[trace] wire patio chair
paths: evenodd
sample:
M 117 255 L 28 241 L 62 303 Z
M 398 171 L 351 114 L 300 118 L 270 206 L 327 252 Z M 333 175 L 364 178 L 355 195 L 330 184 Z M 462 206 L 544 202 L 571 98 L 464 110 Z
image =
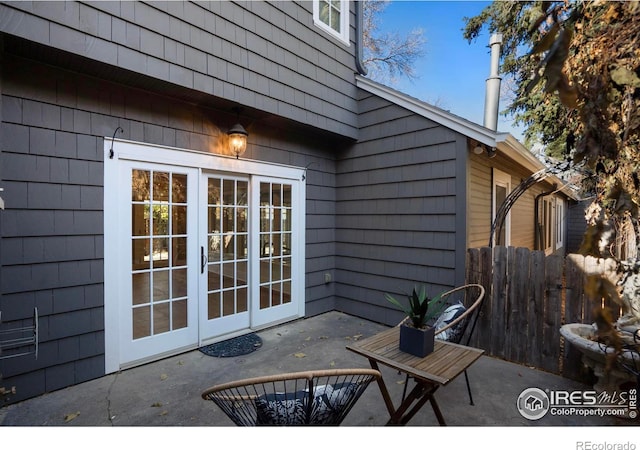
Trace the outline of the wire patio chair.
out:
M 273 426 L 340 425 L 348 413 L 372 381 L 377 380 L 381 377 L 380 372 L 372 369 L 331 369 L 325 370 L 307 371 L 264 376 L 235 381 L 214 386 L 207 389 L 201 394 L 203 399 L 213 401 L 237 426 L 252 426 L 269 425 Z

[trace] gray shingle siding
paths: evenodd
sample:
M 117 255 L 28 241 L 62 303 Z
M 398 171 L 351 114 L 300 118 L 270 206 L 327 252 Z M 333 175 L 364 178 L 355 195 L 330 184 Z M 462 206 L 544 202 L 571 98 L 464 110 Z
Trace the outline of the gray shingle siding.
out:
M 361 140 L 338 161 L 336 224 L 336 264 L 337 270 L 336 303 L 341 310 L 389 324 L 395 324 L 402 317 L 384 298 L 384 292 L 401 294 L 411 289 L 414 283 L 426 283 L 432 294 L 453 286 L 460 281 L 460 244 L 457 239 L 456 228 L 461 220 L 464 228 L 464 206 L 465 164 L 461 159 L 459 148 L 467 142 L 454 132 L 377 97 L 363 94 L 360 105 Z
M 355 45 L 337 44 L 336 40 L 313 25 L 312 2 L 229 2 L 53 2 L 8 2 L 0 5 L 0 30 L 26 39 L 188 88 L 215 95 L 235 102 L 353 138 L 357 136 L 356 93 L 353 77 L 355 70 Z M 57 120 L 53 111 L 48 119 Z
M 312 2 L 34 2 L 0 3 L 0 34 L 8 33 L 0 83 L 1 122 L 0 176 L 8 209 L 0 214 L 0 308 L 7 318 L 28 318 L 36 305 L 41 313 L 41 358 L 27 361 L 0 361 L 0 371 L 20 392 L 14 401 L 104 375 L 104 245 L 104 169 L 103 138 L 122 128 L 119 138 L 204 152 L 217 145 L 225 129 L 237 119 L 228 107 L 238 103 L 249 108 L 246 127 L 250 133 L 246 158 L 307 168 L 306 181 L 305 315 L 336 309 L 392 325 L 400 317 L 384 299 L 383 292 L 401 293 L 414 283 L 427 283 L 432 293 L 461 283 L 464 266 L 465 228 L 466 140 L 453 131 L 390 102 L 358 90 L 355 84 L 355 45 L 344 45 L 312 25 Z
M 5 320 L 28 319 L 37 305 L 40 315 L 40 355 L 38 359 L 20 358 L 0 361 L 0 370 L 7 381 L 18 388 L 15 401 L 104 375 L 103 200 L 103 136 L 111 136 L 118 125 L 124 129 L 123 138 L 205 151 L 220 134 L 219 124 L 235 120 L 228 113 L 204 108 L 174 99 L 48 66 L 6 53 L 2 73 L 2 108 L 0 172 L 7 210 L 0 212 L 0 241 L 3 245 L 0 257 L 0 309 Z M 249 158 L 310 168 L 307 172 L 306 289 L 307 315 L 317 314 L 334 308 L 334 283 L 324 283 L 324 274 L 334 272 L 336 152 L 351 143 L 310 129 L 296 129 L 293 123 L 278 125 L 257 120 L 251 126 Z M 47 83 L 40 83 L 38 77 L 46 77 Z
M 102 185 L 103 179 L 102 154 L 98 152 L 98 137 L 76 135 L 73 116 L 69 94 L 73 89 L 68 84 L 56 83 L 56 74 L 41 66 L 5 56 L 2 81 L 2 152 L 0 156 L 0 169 L 8 207 L 2 214 L 0 266 L 3 274 L 0 284 L 0 307 L 5 321 L 31 318 L 34 306 L 39 308 L 40 344 L 39 360 L 25 358 L 18 364 L 12 359 L 0 361 L 0 369 L 7 380 L 15 379 L 21 390 L 18 398 L 25 398 L 102 375 L 104 371 L 104 343 L 79 351 L 81 341 L 95 342 L 94 334 L 103 335 L 103 298 Z M 81 373 L 75 371 L 79 364 L 91 368 Z
M 577 202 L 571 202 L 568 204 L 567 215 L 567 236 L 566 253 L 577 253 L 580 248 L 587 227 L 587 223 L 585 217 L 585 212 L 590 203 L 589 199 Z
M 9 106 L 3 99 L 2 93 L 3 91 L 3 83 L 2 68 L 4 64 L 4 36 L 0 33 L 0 161 L 3 161 L 3 151 L 5 143 L 3 124 L 5 113 L 5 109 Z M 4 225 L 4 210 L 0 208 L 0 304 L 2 301 L 2 290 L 3 280 L 2 257 L 6 249 L 6 245 L 2 240 Z M 4 187 L 2 171 L 0 169 L 0 187 Z M 4 203 L 5 195 L 3 191 L 0 191 L 0 197 Z M 2 377 L 2 373 L 0 368 L 0 380 Z

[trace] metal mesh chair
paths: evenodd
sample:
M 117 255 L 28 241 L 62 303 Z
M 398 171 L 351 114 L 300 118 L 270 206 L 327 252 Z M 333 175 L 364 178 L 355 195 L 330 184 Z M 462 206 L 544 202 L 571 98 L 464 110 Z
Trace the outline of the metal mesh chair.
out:
M 339 425 L 371 382 L 381 377 L 380 372 L 372 369 L 334 369 L 289 373 L 251 378 L 217 385 L 206 389 L 201 395 L 203 399 L 213 401 L 237 426 L 276 425 L 287 426 L 304 425 Z
M 459 344 L 464 340 L 465 345 L 469 345 L 481 308 L 485 295 L 485 290 L 483 286 L 479 284 L 466 284 L 448 291 L 442 294 L 441 298 L 448 298 L 447 302 L 455 306 L 456 300 L 464 306 L 464 310 L 452 320 L 441 326 L 436 326 L 435 335 L 436 339 L 440 339 Z M 474 404 L 468 375 L 466 369 L 464 372 L 466 384 L 470 402 L 470 406 Z M 405 398 L 409 376 L 407 376 L 403 393 L 403 399 Z

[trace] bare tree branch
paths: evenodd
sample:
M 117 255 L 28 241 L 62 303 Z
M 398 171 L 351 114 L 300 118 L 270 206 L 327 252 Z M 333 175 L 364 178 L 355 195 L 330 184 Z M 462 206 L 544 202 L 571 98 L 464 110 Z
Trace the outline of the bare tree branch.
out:
M 391 33 L 379 34 L 379 27 L 380 15 L 388 5 L 388 0 L 370 0 L 364 2 L 363 10 L 364 14 L 363 46 L 364 54 L 363 63 L 367 69 L 370 78 L 383 83 L 395 84 L 400 77 L 406 77 L 411 80 L 418 78 L 414 68 L 415 61 L 424 55 L 424 46 L 426 42 L 421 28 L 415 29 L 403 36 L 398 33 Z

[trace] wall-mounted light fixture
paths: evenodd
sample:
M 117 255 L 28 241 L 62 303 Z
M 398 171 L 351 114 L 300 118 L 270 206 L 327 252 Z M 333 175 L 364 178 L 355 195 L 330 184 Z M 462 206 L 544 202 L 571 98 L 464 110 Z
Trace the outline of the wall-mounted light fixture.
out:
M 496 156 L 497 150 L 495 147 L 487 147 L 483 144 L 477 142 L 473 149 L 474 154 L 479 155 L 480 155 L 486 152 L 486 153 L 489 158 L 493 158 Z
M 238 122 L 234 125 L 228 130 L 227 134 L 229 138 L 229 149 L 231 153 L 235 155 L 237 159 L 246 151 L 248 133 L 244 128 L 239 122 L 239 118 L 240 108 L 233 108 L 238 117 Z

